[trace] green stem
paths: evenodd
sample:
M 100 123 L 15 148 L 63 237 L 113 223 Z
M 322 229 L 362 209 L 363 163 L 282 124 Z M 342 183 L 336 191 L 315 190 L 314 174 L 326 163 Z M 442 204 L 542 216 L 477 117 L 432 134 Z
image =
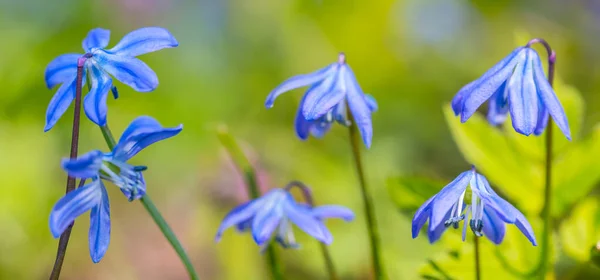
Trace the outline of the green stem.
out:
M 352 123 L 349 128 L 349 136 L 352 148 L 352 151 L 360 185 L 361 195 L 364 205 L 364 211 L 366 216 L 368 233 L 370 241 L 372 263 L 374 269 L 375 279 L 379 280 L 383 279 L 387 279 L 381 258 L 380 239 L 372 199 L 369 193 L 364 173 L 361 156 L 361 143 L 357 126 L 355 125 L 355 121 L 350 111 L 347 112 Z
M 169 226 L 152 201 L 146 193 L 140 200 L 143 205 L 168 241 L 175 250 L 183 263 L 189 275 L 190 279 L 197 280 L 199 278 L 192 264 L 183 247 L 172 230 Z
M 253 199 L 259 198 L 261 194 L 256 178 L 256 174 L 254 169 L 250 162 L 237 143 L 234 138 L 230 135 L 225 127 L 222 127 L 218 130 L 217 135 L 221 143 L 225 148 L 232 159 L 235 165 L 244 176 L 250 198 Z M 268 245 L 267 244 L 266 253 L 272 279 L 276 280 L 280 280 L 284 279 L 282 268 L 278 260 L 275 248 L 272 243 Z
M 551 183 L 552 165 L 552 138 L 552 121 L 549 121 L 546 133 L 546 152 L 545 181 L 544 198 L 543 219 L 544 223 L 541 242 L 541 257 L 539 261 L 541 270 L 540 278 L 544 279 L 548 269 L 551 242 L 552 224 L 551 208 L 552 200 L 552 187 Z
M 116 142 L 114 138 L 110 129 L 109 128 L 107 123 L 105 126 L 101 126 L 101 131 L 104 138 L 110 150 L 114 149 L 115 145 L 116 147 Z
M 475 258 L 475 272 L 476 280 L 480 280 L 481 279 L 481 275 L 480 256 L 480 252 L 479 239 L 475 234 L 474 236 L 474 240 Z
M 157 225 L 165 237 L 174 249 L 183 263 L 189 275 L 190 279 L 194 280 L 198 280 L 199 278 L 188 256 L 183 247 L 172 230 L 158 210 L 147 193 L 140 200 L 144 207 Z M 107 124 L 104 126 L 100 127 L 106 143 L 111 150 L 115 148 L 116 142 Z
M 338 280 L 339 278 L 337 275 L 333 261 L 326 244 L 319 242 L 321 250 L 323 256 L 330 280 Z

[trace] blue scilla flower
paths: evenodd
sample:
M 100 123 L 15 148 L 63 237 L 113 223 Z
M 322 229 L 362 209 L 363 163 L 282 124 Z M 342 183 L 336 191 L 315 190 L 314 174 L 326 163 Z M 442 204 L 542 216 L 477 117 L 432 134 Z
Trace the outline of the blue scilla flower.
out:
M 47 66 L 45 76 L 47 87 L 52 88 L 58 84 L 62 84 L 51 100 L 46 113 L 46 122 L 44 130 L 49 131 L 68 108 L 75 97 L 76 85 L 77 63 L 80 58 L 85 58 L 84 71 L 84 82 L 86 74 L 90 83 L 90 89 L 83 102 L 84 110 L 90 120 L 100 126 L 104 126 L 106 122 L 107 107 L 106 102 L 108 91 L 112 89 L 115 98 L 119 97 L 113 84 L 112 77 L 140 92 L 146 92 L 154 90 L 158 85 L 158 79 L 155 73 L 150 67 L 140 60 L 136 56 L 166 48 L 177 47 L 178 43 L 175 39 L 166 29 L 157 27 L 146 27 L 134 31 L 124 36 L 120 42 L 111 49 L 105 49 L 109 43 L 110 31 L 99 28 L 91 30 L 83 42 L 83 48 L 86 54 L 68 54 L 60 55 Z
M 174 128 L 163 128 L 157 121 L 150 117 L 142 116 L 134 120 L 125 130 L 119 141 L 110 153 L 106 153 L 96 150 L 85 154 L 76 159 L 63 159 L 62 166 L 69 175 L 76 178 L 91 179 L 90 183 L 68 193 L 56 203 L 51 212 L 49 222 L 51 233 L 57 239 L 64 231 L 77 217 L 91 209 L 90 220 L 89 243 L 90 254 L 93 262 L 100 262 L 108 247 L 110 238 L 110 210 L 108 196 L 102 180 L 111 182 L 120 188 L 120 189 L 130 201 L 141 198 L 145 193 L 146 188 L 142 173 L 145 167 L 130 165 L 127 161 L 146 147 L 158 141 L 177 135 L 182 129 L 181 125 Z
M 452 226 L 458 229 L 460 221 L 464 221 L 462 235 L 463 242 L 466 236 L 467 220 L 472 231 L 478 236 L 484 235 L 495 244 L 501 244 L 505 235 L 505 224 L 515 224 L 518 228 L 535 247 L 537 244 L 532 227 L 521 212 L 494 192 L 486 178 L 474 169 L 462 173 L 438 193 L 425 202 L 416 212 L 412 221 L 412 235 L 415 239 L 426 221 L 429 220 L 429 226 L 427 231 L 429 240 L 432 243 L 438 240 L 447 227 Z
M 341 52 L 337 62 L 326 67 L 309 74 L 299 75 L 289 78 L 273 90 L 266 99 L 265 106 L 271 109 L 276 98 L 283 93 L 301 87 L 311 85 L 302 99 L 295 124 L 297 136 L 304 140 L 311 134 L 316 137 L 322 137 L 328 130 L 333 121 L 346 125 L 351 124 L 347 118 L 346 109 L 347 103 L 361 133 L 363 141 L 367 147 L 370 147 L 372 139 L 372 126 L 371 113 L 378 108 L 374 98 L 363 93 L 351 69 L 345 59 L 345 55 Z
M 216 241 L 220 240 L 224 231 L 228 228 L 234 226 L 241 231 L 250 230 L 256 243 L 261 246 L 266 246 L 272 238 L 275 232 L 275 240 L 285 248 L 293 248 L 297 247 L 291 225 L 291 223 L 295 224 L 302 230 L 325 244 L 329 244 L 333 241 L 333 237 L 322 221 L 326 218 L 341 218 L 347 221 L 353 220 L 354 216 L 353 212 L 349 209 L 344 207 L 331 205 L 315 207 L 311 207 L 307 204 L 297 203 L 289 192 L 284 189 L 273 189 L 257 199 L 245 203 L 233 209 L 223 220 L 217 232 Z
M 478 79 L 468 84 L 461 89 L 452 100 L 452 107 L 456 115 L 460 115 L 462 122 L 466 122 L 486 100 L 490 100 L 489 104 L 488 119 L 491 124 L 498 125 L 504 122 L 506 115 L 510 112 L 513 127 L 517 132 L 528 136 L 532 134 L 539 135 L 543 132 L 551 116 L 567 139 L 571 139 L 569 125 L 564 111 L 553 89 L 544 74 L 540 58 L 535 50 L 528 46 L 518 48 L 486 72 Z

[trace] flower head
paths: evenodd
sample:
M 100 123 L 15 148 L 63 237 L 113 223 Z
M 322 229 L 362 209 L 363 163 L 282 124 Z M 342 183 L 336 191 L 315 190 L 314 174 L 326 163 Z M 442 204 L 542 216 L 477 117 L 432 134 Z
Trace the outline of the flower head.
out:
M 146 147 L 158 141 L 177 135 L 182 129 L 181 125 L 174 128 L 163 128 L 157 121 L 150 117 L 143 116 L 136 119 L 129 125 L 112 151 L 107 154 L 97 150 L 89 152 L 75 159 L 63 159 L 62 166 L 69 175 L 76 178 L 91 179 L 91 183 L 87 184 L 68 193 L 55 204 L 50 215 L 50 230 L 55 238 L 59 237 L 64 231 L 76 218 L 89 210 L 91 222 L 89 234 L 89 245 L 91 257 L 94 262 L 99 262 L 107 250 L 110 238 L 110 216 L 108 196 L 102 180 L 107 180 L 118 186 L 130 201 L 141 198 L 145 194 L 146 186 L 141 172 L 147 168 L 140 166 L 134 166 L 127 163 L 129 159 Z
M 523 214 L 513 206 L 495 193 L 486 178 L 473 169 L 462 173 L 438 193 L 425 202 L 416 212 L 412 221 L 412 235 L 415 239 L 426 221 L 429 220 L 428 235 L 429 241 L 432 243 L 438 240 L 447 227 L 452 226 L 458 229 L 460 220 L 464 222 L 462 236 L 465 241 L 467 222 L 468 218 L 471 230 L 478 236 L 485 236 L 496 244 L 500 244 L 503 240 L 505 233 L 505 224 L 515 224 L 518 228 L 535 247 L 537 243 L 532 228 Z
M 121 41 L 111 49 L 105 49 L 108 45 L 110 34 L 109 30 L 98 28 L 91 30 L 84 40 L 82 45 L 86 54 L 66 54 L 58 56 L 46 67 L 45 78 L 48 89 L 62 83 L 51 100 L 46 113 L 45 131 L 50 130 L 69 107 L 75 96 L 76 87 L 77 65 L 80 58 L 85 58 L 84 71 L 84 82 L 86 73 L 90 82 L 90 89 L 83 102 L 84 110 L 89 119 L 100 126 L 105 125 L 107 111 L 106 100 L 108 91 L 112 90 L 114 97 L 118 97 L 117 91 L 113 84 L 111 76 L 140 92 L 146 92 L 154 90 L 158 85 L 158 79 L 153 70 L 136 56 L 166 48 L 177 47 L 178 43 L 175 39 L 166 29 L 158 27 L 146 27 L 134 31 L 124 36 Z
M 347 221 L 351 221 L 354 217 L 353 212 L 345 207 L 330 205 L 326 206 L 312 207 L 306 204 L 297 203 L 289 192 L 284 189 L 274 189 L 257 199 L 247 202 L 233 209 L 224 219 L 217 232 L 216 240 L 219 241 L 224 231 L 228 228 L 234 226 L 241 231 L 250 230 L 256 243 L 261 246 L 266 246 L 275 232 L 275 240 L 285 248 L 293 248 L 297 247 L 291 225 L 291 223 L 295 224 L 302 230 L 325 244 L 329 244 L 333 241 L 333 237 L 322 221 L 326 218 L 341 218 Z
M 302 99 L 295 123 L 297 136 L 304 141 L 311 134 L 316 137 L 321 137 L 327 132 L 334 121 L 346 125 L 351 124 L 347 117 L 346 107 L 348 106 L 359 129 L 366 147 L 370 147 L 372 138 L 372 128 L 371 113 L 377 109 L 377 104 L 373 97 L 366 95 L 362 90 L 357 82 L 353 72 L 345 60 L 345 55 L 341 53 L 337 62 L 309 74 L 299 75 L 289 78 L 273 90 L 266 99 L 265 106 L 271 109 L 276 98 L 283 93 L 298 88 L 311 85 Z
M 528 46 L 518 48 L 491 68 L 478 79 L 466 85 L 456 94 L 452 101 L 452 107 L 456 115 L 461 115 L 461 122 L 466 122 L 486 100 L 490 100 L 489 104 L 488 119 L 490 123 L 497 125 L 504 122 L 506 115 L 510 112 L 513 127 L 517 132 L 527 136 L 532 134 L 539 135 L 543 132 L 548 122 L 550 115 L 567 139 L 571 139 L 569 126 L 566 115 L 552 87 L 545 76 L 540 58 L 535 50 Z

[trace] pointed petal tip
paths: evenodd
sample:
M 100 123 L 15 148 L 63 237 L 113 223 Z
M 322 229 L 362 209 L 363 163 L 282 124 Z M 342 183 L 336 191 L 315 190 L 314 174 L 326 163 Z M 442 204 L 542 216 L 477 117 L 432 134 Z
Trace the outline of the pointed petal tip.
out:
M 521 134 L 525 136 L 529 136 L 534 133 L 532 132 L 534 131 L 532 131 L 528 129 L 524 129 L 518 128 L 513 126 L 513 127 L 517 133 Z
M 59 232 L 58 229 L 57 230 L 55 226 L 54 228 L 52 221 L 52 217 L 50 221 L 50 229 L 51 233 L 54 238 L 59 238 L 61 236 L 62 232 Z
M 471 116 L 468 116 L 463 113 L 465 112 L 461 112 L 460 115 L 460 119 L 461 123 L 466 123 Z M 458 115 L 459 114 L 455 115 L 458 116 Z
M 92 258 L 93 263 L 99 263 L 102 259 L 104 255 L 103 254 L 101 255 L 91 255 L 91 260 Z

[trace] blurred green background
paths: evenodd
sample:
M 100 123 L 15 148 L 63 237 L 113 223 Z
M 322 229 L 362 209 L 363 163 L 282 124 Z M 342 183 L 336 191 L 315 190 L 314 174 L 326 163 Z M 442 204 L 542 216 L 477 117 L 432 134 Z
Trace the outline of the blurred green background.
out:
M 590 134 L 600 117 L 600 72 L 597 66 L 600 61 L 600 1 L 538 0 L 525 1 L 407 0 L 358 1 L 354 0 L 194 0 L 116 0 L 94 1 L 60 0 L 0 0 L 0 279 L 46 279 L 52 267 L 57 243 L 48 230 L 48 217 L 51 207 L 64 193 L 65 175 L 58 162 L 68 155 L 73 109 L 67 112 L 53 130 L 43 134 L 45 108 L 56 89 L 45 89 L 44 68 L 55 57 L 64 53 L 82 52 L 81 42 L 89 30 L 96 27 L 111 29 L 111 47 L 126 33 L 143 26 L 160 26 L 170 29 L 181 46 L 140 57 L 157 72 L 161 85 L 152 93 L 138 93 L 119 83 L 120 99 L 109 99 L 108 121 L 116 137 L 138 115 L 151 115 L 166 126 L 185 125 L 181 134 L 139 153 L 133 163 L 149 166 L 146 176 L 148 191 L 188 251 L 202 279 L 268 279 L 261 257 L 250 236 L 228 231 L 218 245 L 214 241 L 215 232 L 225 212 L 246 199 L 243 182 L 216 138 L 216 128 L 223 124 L 239 139 L 259 171 L 262 188 L 279 187 L 296 178 L 311 186 L 318 204 L 342 204 L 358 213 L 354 222 L 328 221 L 335 239 L 330 249 L 342 279 L 368 279 L 370 262 L 362 208 L 345 128 L 336 125 L 324 139 L 301 142 L 295 136 L 292 124 L 302 92 L 298 90 L 281 96 L 270 111 L 262 105 L 268 92 L 289 76 L 313 71 L 336 60 L 338 51 L 344 51 L 363 89 L 379 101 L 379 111 L 373 115 L 374 131 L 373 147 L 365 153 L 369 182 L 374 195 L 388 272 L 391 279 L 419 279 L 427 270 L 427 261 L 446 253 L 449 241 L 431 246 L 422 235 L 414 241 L 410 235 L 410 215 L 402 215 L 388 191 L 389 177 L 412 175 L 433 177 L 444 183 L 470 166 L 456 146 L 444 116 L 444 107 L 459 89 L 527 40 L 520 33 L 547 39 L 558 54 L 557 72 L 561 79 L 582 95 L 581 131 L 574 139 Z M 110 186 L 112 226 L 111 244 L 103 261 L 94 265 L 89 258 L 87 238 L 88 215 L 77 220 L 63 269 L 62 279 L 186 279 L 186 274 L 176 255 L 138 201 L 130 204 L 114 186 Z M 326 279 L 318 244 L 296 229 L 302 249 L 281 252 L 289 279 Z M 558 244 L 556 252 L 568 252 L 557 264 L 557 279 L 598 277 L 598 271 L 586 264 L 588 248 L 594 243 L 584 243 L 565 250 Z M 587 231 L 591 241 L 600 239 L 586 220 L 600 222 L 595 190 L 597 178 L 590 174 L 588 200 L 575 213 L 588 217 L 571 221 L 571 231 L 561 230 L 562 237 Z M 100 131 L 88 120 L 82 122 L 80 152 L 105 147 Z M 449 271 L 472 271 L 472 258 L 445 265 Z M 497 267 L 482 271 L 487 279 L 498 279 Z M 529 185 L 520 185 L 507 192 L 513 199 Z M 456 248 L 471 248 L 452 234 Z M 492 252 L 484 263 L 496 262 Z M 520 209 L 535 210 L 521 202 Z M 535 214 L 527 214 L 535 225 Z M 404 196 L 404 188 L 394 190 Z M 472 279 L 458 275 L 455 279 Z

